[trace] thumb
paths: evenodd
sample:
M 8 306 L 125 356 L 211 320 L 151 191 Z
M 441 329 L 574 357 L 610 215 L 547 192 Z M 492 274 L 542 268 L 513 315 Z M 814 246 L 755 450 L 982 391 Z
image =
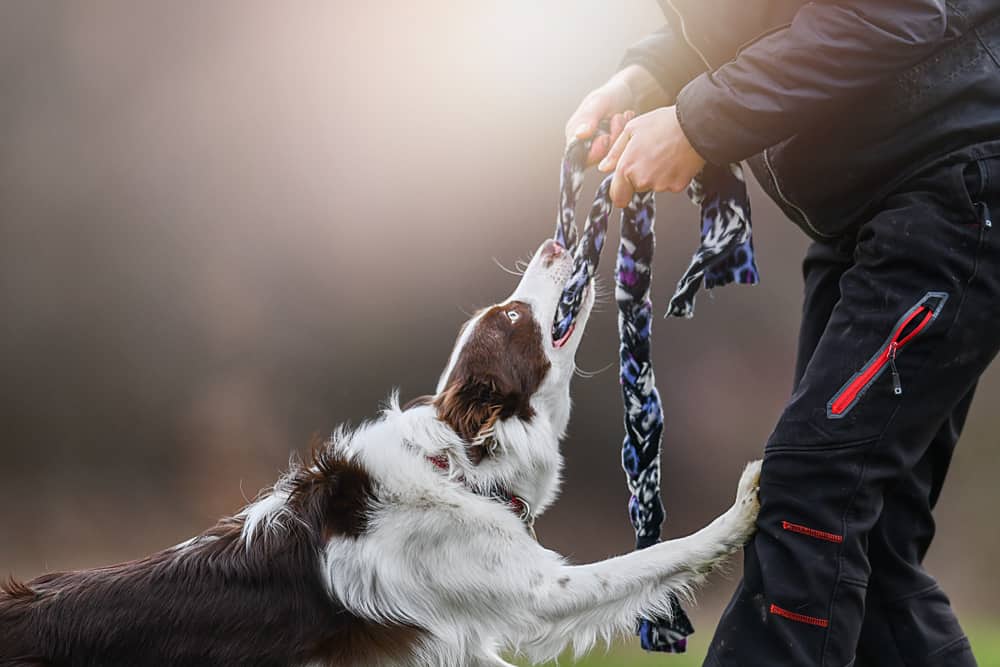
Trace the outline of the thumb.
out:
M 576 140 L 589 139 L 594 135 L 604 115 L 604 105 L 599 98 L 587 98 L 583 102 L 566 124 L 566 135 L 567 143 Z
M 576 115 L 567 123 L 566 132 L 566 142 L 570 143 L 577 140 L 585 140 L 591 138 L 595 133 L 597 128 L 598 122 L 585 116 Z

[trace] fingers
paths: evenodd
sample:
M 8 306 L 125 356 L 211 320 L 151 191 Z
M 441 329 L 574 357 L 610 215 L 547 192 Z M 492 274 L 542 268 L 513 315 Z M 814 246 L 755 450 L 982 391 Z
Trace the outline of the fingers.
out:
M 614 176 L 610 190 L 610 197 L 615 207 L 620 208 L 626 207 L 635 193 L 634 189 L 622 171 L 617 171 Z
M 611 117 L 609 124 L 609 134 L 599 136 L 593 140 L 590 151 L 587 156 L 586 165 L 588 167 L 595 165 L 605 157 L 613 143 L 618 139 L 628 122 L 634 118 L 636 114 L 632 111 L 626 111 Z
M 634 184 L 629 180 L 629 175 L 625 169 L 620 169 L 615 172 L 609 192 L 612 203 L 619 208 L 625 208 L 635 193 L 635 189 Z
M 628 128 L 625 128 L 618 137 L 605 157 L 598 165 L 598 169 L 603 172 L 607 173 L 615 170 L 631 138 L 631 133 Z
M 600 135 L 592 141 L 590 150 L 587 156 L 585 166 L 589 168 L 599 162 L 607 153 L 612 143 L 612 139 L 610 135 Z

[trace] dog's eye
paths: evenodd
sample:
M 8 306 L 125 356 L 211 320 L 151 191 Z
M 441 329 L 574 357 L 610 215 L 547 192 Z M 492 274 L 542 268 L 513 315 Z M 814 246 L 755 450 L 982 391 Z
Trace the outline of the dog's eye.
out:
M 507 317 L 509 318 L 511 322 L 516 322 L 520 316 L 519 312 L 515 310 L 510 310 L 506 312 Z

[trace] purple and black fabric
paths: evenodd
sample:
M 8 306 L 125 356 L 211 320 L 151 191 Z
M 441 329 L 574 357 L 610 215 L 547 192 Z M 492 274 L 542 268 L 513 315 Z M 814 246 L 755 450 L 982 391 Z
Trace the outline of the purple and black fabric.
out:
M 688 196 L 701 212 L 701 245 L 692 258 L 691 263 L 679 282 L 674 295 L 667 307 L 667 316 L 693 317 L 695 296 L 702 283 L 708 288 L 734 283 L 755 284 L 759 282 L 759 273 L 756 266 L 753 246 L 749 199 L 741 165 L 735 164 L 722 166 L 707 164 L 699 176 L 692 181 L 687 190 Z
M 637 550 L 658 543 L 665 514 L 660 495 L 660 446 L 664 419 L 650 356 L 652 305 L 650 297 L 651 267 L 654 249 L 655 196 L 649 192 L 635 194 L 621 214 L 621 237 L 616 267 L 616 300 L 619 312 L 620 380 L 625 410 L 625 436 L 622 448 L 622 461 L 630 494 L 628 512 L 636 534 Z M 671 301 L 669 314 L 692 316 L 695 293 L 703 282 L 710 287 L 733 282 L 757 282 L 758 276 L 753 260 L 748 201 L 739 166 L 724 169 L 708 168 L 689 189 L 689 195 L 702 211 L 702 242 Z M 583 160 L 590 145 L 582 141 L 569 145 L 563 162 L 560 205 L 555 240 L 574 253 L 575 269 L 565 288 L 553 324 L 553 339 L 563 338 L 578 314 L 586 285 L 595 274 L 606 236 L 608 219 L 613 208 L 609 194 L 612 175 L 602 180 L 582 234 L 578 240 L 574 214 L 583 180 Z M 676 597 L 672 597 L 670 619 L 640 619 L 637 629 L 644 650 L 681 653 L 686 650 L 687 636 L 695 631 Z

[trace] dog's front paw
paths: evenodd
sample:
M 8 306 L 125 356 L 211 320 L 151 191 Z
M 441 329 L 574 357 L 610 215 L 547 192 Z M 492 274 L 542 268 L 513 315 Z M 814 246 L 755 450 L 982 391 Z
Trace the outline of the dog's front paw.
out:
M 762 462 L 759 460 L 748 463 L 742 474 L 739 482 L 736 500 L 729 513 L 732 520 L 733 538 L 738 545 L 742 545 L 746 543 L 756 530 L 756 521 L 760 507 L 758 495 L 759 491 Z

